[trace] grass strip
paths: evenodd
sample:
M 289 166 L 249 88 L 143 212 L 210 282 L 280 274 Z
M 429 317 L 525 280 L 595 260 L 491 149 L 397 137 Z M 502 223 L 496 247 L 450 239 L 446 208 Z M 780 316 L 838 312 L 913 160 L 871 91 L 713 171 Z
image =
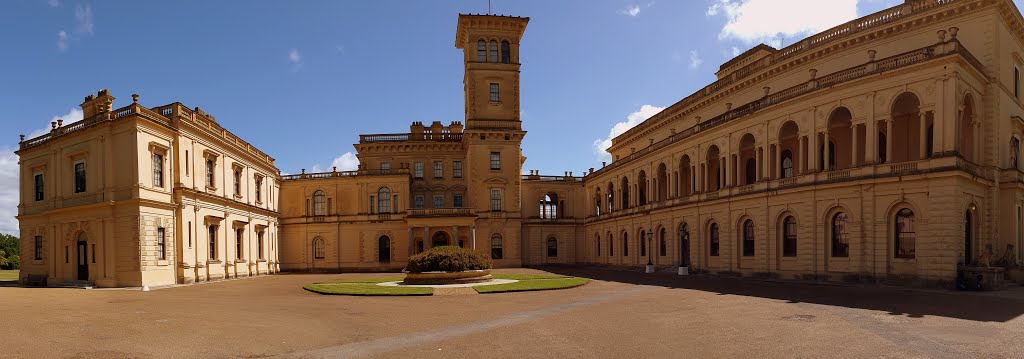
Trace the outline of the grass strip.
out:
M 530 274 L 492 274 L 492 277 L 496 279 L 519 280 L 526 280 L 549 279 L 556 279 L 573 278 L 569 276 L 559 275 Z
M 542 279 L 522 280 L 518 282 L 505 284 L 488 285 L 472 287 L 480 294 L 494 293 L 511 292 L 532 291 L 562 289 L 578 287 L 588 283 L 591 280 L 586 278 L 568 277 L 570 278 L 548 279 Z
M 0 270 L 0 282 L 12 281 L 17 281 L 19 278 L 19 270 Z
M 427 287 L 397 287 L 381 286 L 371 283 L 319 283 L 315 284 L 309 284 L 302 287 L 306 290 L 320 294 L 331 295 L 373 296 L 421 296 L 432 295 L 434 289 Z
M 404 280 L 404 277 L 378 277 L 376 278 L 365 278 L 343 279 L 333 280 L 322 282 L 318 282 L 314 284 L 332 284 L 355 283 L 373 283 L 394 282 L 398 282 Z

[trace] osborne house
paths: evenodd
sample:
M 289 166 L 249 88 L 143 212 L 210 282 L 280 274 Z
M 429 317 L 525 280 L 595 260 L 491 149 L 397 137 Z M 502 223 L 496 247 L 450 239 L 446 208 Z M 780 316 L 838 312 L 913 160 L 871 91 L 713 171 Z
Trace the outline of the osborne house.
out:
M 609 151 L 614 161 L 581 174 L 548 176 L 524 169 L 520 107 L 520 42 L 530 19 L 521 17 L 459 14 L 454 44 L 464 55 L 465 118 L 445 123 L 411 122 L 407 132 L 359 135 L 357 170 L 281 175 L 273 158 L 228 131 L 212 114 L 179 103 L 145 108 L 134 94 L 131 104 L 115 109 L 113 96 L 105 90 L 84 99 L 82 122 L 53 124 L 50 133 L 20 141 L 21 283 L 74 284 L 107 287 L 155 286 L 262 275 L 285 271 L 400 271 L 410 256 L 435 246 L 456 245 L 489 253 L 498 268 L 557 264 L 703 272 L 738 276 L 950 286 L 961 268 L 1018 262 L 1024 255 L 1024 174 L 1019 159 L 1024 120 L 1020 71 L 1024 64 L 1024 19 L 1011 0 L 907 0 L 900 5 L 845 23 L 778 49 L 761 44 L 722 64 L 715 80 L 614 139 Z

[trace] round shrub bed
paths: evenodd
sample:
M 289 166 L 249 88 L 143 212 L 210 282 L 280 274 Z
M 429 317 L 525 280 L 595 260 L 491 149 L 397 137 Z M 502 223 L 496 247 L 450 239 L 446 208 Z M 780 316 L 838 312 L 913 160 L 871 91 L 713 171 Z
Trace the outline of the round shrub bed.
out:
M 427 284 L 445 284 L 472 283 L 490 280 L 491 259 L 483 253 L 455 246 L 442 246 L 432 248 L 424 252 L 411 257 L 406 267 L 407 275 L 403 283 L 416 285 Z

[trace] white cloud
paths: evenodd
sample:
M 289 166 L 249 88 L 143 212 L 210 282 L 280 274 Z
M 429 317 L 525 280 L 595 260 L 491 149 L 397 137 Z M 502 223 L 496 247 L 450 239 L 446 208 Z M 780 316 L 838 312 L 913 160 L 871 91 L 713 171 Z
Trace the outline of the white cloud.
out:
M 822 0 L 718 0 L 705 11 L 708 17 L 723 16 L 727 21 L 718 35 L 719 39 L 736 39 L 748 44 L 763 42 L 776 47 L 781 45 L 783 37 L 803 36 L 819 32 L 853 19 L 857 17 L 857 0 L 828 0 L 828 11 L 820 11 Z
M 353 152 L 347 152 L 334 159 L 332 163 L 332 167 L 336 167 L 338 171 L 350 171 L 357 170 L 359 165 L 359 160 Z
M 66 31 L 62 30 L 58 32 L 57 46 L 59 51 L 63 52 L 67 50 L 68 46 L 68 35 Z
M 48 2 L 49 6 L 53 7 L 55 8 L 60 6 L 60 4 L 58 0 L 49 0 Z
M 612 139 L 620 135 L 666 108 L 650 105 L 643 105 L 639 110 L 628 115 L 626 121 L 616 123 L 611 129 L 608 137 L 603 139 L 598 139 L 593 142 L 593 147 L 594 151 L 597 156 L 599 161 L 611 162 L 612 159 L 607 150 L 612 144 Z
M 634 4 L 627 7 L 618 11 L 619 14 L 627 15 L 633 17 L 634 17 L 638 16 L 640 12 L 640 8 L 639 6 Z
M 699 67 L 703 62 L 703 61 L 699 56 L 696 50 L 691 50 L 689 53 L 689 68 L 691 69 L 695 69 Z
M 734 57 L 739 56 L 742 52 L 739 48 L 734 46 L 734 47 L 731 48 L 731 53 L 733 58 Z
M 18 157 L 12 149 L 0 149 L 0 232 L 18 236 L 20 231 L 16 218 L 19 201 L 19 172 Z
M 86 34 L 91 35 L 93 34 L 94 24 L 91 8 L 88 4 L 84 8 L 80 5 L 75 8 L 75 15 L 77 30 L 78 34 Z
M 344 54 L 346 49 L 344 45 L 336 45 L 335 48 L 338 53 Z
M 289 51 L 288 55 L 288 59 L 291 64 L 290 71 L 292 72 L 296 72 L 301 69 L 303 64 L 302 59 L 302 55 L 298 50 L 293 48 Z

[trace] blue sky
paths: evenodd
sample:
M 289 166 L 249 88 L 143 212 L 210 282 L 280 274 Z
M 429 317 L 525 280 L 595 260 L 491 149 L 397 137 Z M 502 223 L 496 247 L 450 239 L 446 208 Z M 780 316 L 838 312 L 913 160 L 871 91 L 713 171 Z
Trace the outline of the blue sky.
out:
M 131 93 L 139 93 L 142 105 L 155 106 L 178 101 L 214 114 L 223 125 L 277 159 L 278 167 L 285 173 L 352 166 L 352 146 L 359 134 L 407 132 L 410 121 L 463 121 L 461 52 L 453 47 L 457 13 L 485 13 L 488 1 L 186 1 L 164 2 L 60 0 L 15 0 L 0 2 L 0 108 L 4 109 L 0 126 L 0 214 L 0 232 L 17 234 L 17 158 L 13 153 L 20 134 L 42 134 L 56 117 L 72 121 L 82 116 L 75 111 L 84 96 L 106 87 L 118 98 L 115 107 L 131 103 Z M 648 1 L 608 0 L 551 1 L 547 0 L 493 0 L 493 12 L 532 18 L 522 41 L 522 117 L 528 134 L 522 146 L 528 159 L 524 169 L 556 174 L 601 166 L 603 142 L 712 81 L 720 63 L 760 42 L 783 45 L 851 19 L 903 2 L 899 0 L 829 0 L 831 12 L 822 15 L 808 9 L 820 8 L 821 0 L 726 0 Z

